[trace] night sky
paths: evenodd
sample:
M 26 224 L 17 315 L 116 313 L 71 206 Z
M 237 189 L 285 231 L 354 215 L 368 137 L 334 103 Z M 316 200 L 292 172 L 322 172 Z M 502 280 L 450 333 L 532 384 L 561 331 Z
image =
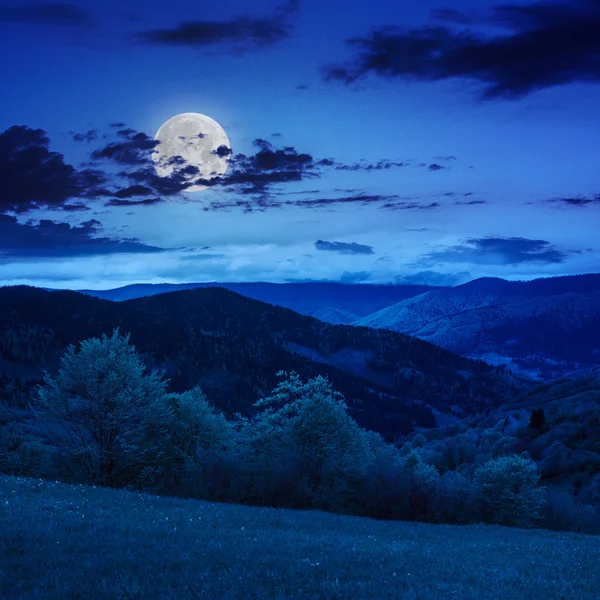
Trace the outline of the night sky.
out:
M 485 275 L 517 279 L 600 271 L 600 0 L 496 4 L 487 0 L 339 0 L 243 1 L 149 0 L 55 3 L 0 0 L 0 284 L 26 284 L 57 288 L 110 288 L 137 282 L 272 281 L 330 280 L 343 282 L 457 284 Z M 231 142 L 231 164 L 223 179 L 202 179 L 209 189 L 187 194 L 182 176 L 158 177 L 151 162 L 155 133 L 166 120 L 182 112 L 200 112 L 220 122 Z

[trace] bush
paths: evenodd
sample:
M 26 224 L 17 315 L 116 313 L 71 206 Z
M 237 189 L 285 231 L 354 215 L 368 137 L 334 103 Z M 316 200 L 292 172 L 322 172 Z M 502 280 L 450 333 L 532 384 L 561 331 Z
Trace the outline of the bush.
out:
M 57 442 L 62 454 L 61 464 L 67 477 L 82 483 L 120 487 L 138 480 L 144 470 L 150 467 L 155 469 L 162 461 L 169 462 L 161 447 L 173 412 L 166 402 L 166 383 L 154 374 L 144 374 L 145 367 L 129 340 L 129 335 L 122 337 L 116 329 L 110 338 L 104 335 L 101 340 L 94 338 L 81 342 L 79 352 L 71 344 L 61 360 L 61 366 L 55 378 L 45 372 L 44 383 L 39 389 L 36 414 Z
M 577 502 L 572 496 L 566 492 L 549 491 L 547 501 L 543 511 L 542 518 L 538 525 L 543 528 L 561 531 L 574 531 L 583 533 L 600 534 L 600 512 L 592 506 L 582 504 Z
M 534 522 L 540 518 L 540 511 L 543 507 L 545 502 L 545 487 L 538 487 L 539 476 L 535 462 L 519 456 L 503 456 L 496 459 L 490 460 L 476 469 L 473 481 L 480 515 L 483 520 L 490 523 L 528 527 L 533 526 Z

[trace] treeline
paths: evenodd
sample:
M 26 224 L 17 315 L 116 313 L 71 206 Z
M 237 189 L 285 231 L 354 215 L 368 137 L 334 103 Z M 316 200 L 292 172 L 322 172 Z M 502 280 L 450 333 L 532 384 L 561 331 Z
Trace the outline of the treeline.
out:
M 167 381 L 155 372 L 149 372 L 128 338 L 115 330 L 111 337 L 92 338 L 68 348 L 56 375 L 46 375 L 33 406 L 34 418 L 20 420 L 0 415 L 0 470 L 5 473 L 59 479 L 63 481 L 148 491 L 157 493 L 243 504 L 323 510 L 388 519 L 417 520 L 438 523 L 484 522 L 527 527 L 537 526 L 567 528 L 563 513 L 541 485 L 537 467 L 526 452 L 518 454 L 500 430 L 490 432 L 477 455 L 469 455 L 468 439 L 435 455 L 421 433 L 399 447 L 386 443 L 380 434 L 361 429 L 348 413 L 344 397 L 321 375 L 304 381 L 296 372 L 279 372 L 280 381 L 271 392 L 256 402 L 253 417 L 237 415 L 229 420 L 209 402 L 199 386 L 180 393 L 167 392 Z

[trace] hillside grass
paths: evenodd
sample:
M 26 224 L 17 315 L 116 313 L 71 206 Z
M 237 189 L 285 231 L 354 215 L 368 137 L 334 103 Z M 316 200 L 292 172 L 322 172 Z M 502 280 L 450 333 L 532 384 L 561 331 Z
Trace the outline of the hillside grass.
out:
M 600 597 L 600 536 L 479 525 L 458 526 L 382 521 L 310 511 L 284 510 L 213 503 L 0 475 L 0 598 L 5 599 L 176 599 L 198 598 L 227 600 L 240 599 L 446 599 L 596 599 Z

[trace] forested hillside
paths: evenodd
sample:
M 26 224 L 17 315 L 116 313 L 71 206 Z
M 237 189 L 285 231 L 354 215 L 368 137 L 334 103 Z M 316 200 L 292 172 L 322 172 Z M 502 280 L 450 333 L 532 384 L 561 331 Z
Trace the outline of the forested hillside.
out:
M 493 364 L 504 364 L 516 372 L 535 378 L 548 380 L 597 365 L 600 359 L 600 275 L 587 275 L 541 279 L 525 282 L 513 282 L 490 278 L 479 279 L 457 287 L 430 291 L 381 310 L 358 320 L 353 324 L 391 330 L 415 336 L 462 355 L 485 360 Z
M 49 371 L 57 368 L 59 357 L 67 346 L 83 339 L 111 332 L 116 327 L 128 334 L 147 364 L 168 377 L 172 391 L 183 391 L 199 384 L 211 400 L 228 414 L 250 414 L 253 402 L 274 387 L 278 370 L 294 370 L 306 378 L 324 374 L 346 398 L 350 412 L 361 426 L 380 432 L 389 439 L 410 431 L 416 426 L 432 427 L 436 424 L 430 405 L 443 413 L 471 414 L 480 409 L 501 404 L 523 388 L 523 384 L 503 371 L 459 356 L 428 343 L 393 332 L 330 324 L 241 296 L 225 289 L 211 288 L 176 292 L 118 303 L 94 298 L 75 292 L 51 292 L 24 286 L 0 288 L 0 357 L 5 386 L 1 392 L 3 399 L 24 406 L 30 393 L 41 378 L 43 368 Z

